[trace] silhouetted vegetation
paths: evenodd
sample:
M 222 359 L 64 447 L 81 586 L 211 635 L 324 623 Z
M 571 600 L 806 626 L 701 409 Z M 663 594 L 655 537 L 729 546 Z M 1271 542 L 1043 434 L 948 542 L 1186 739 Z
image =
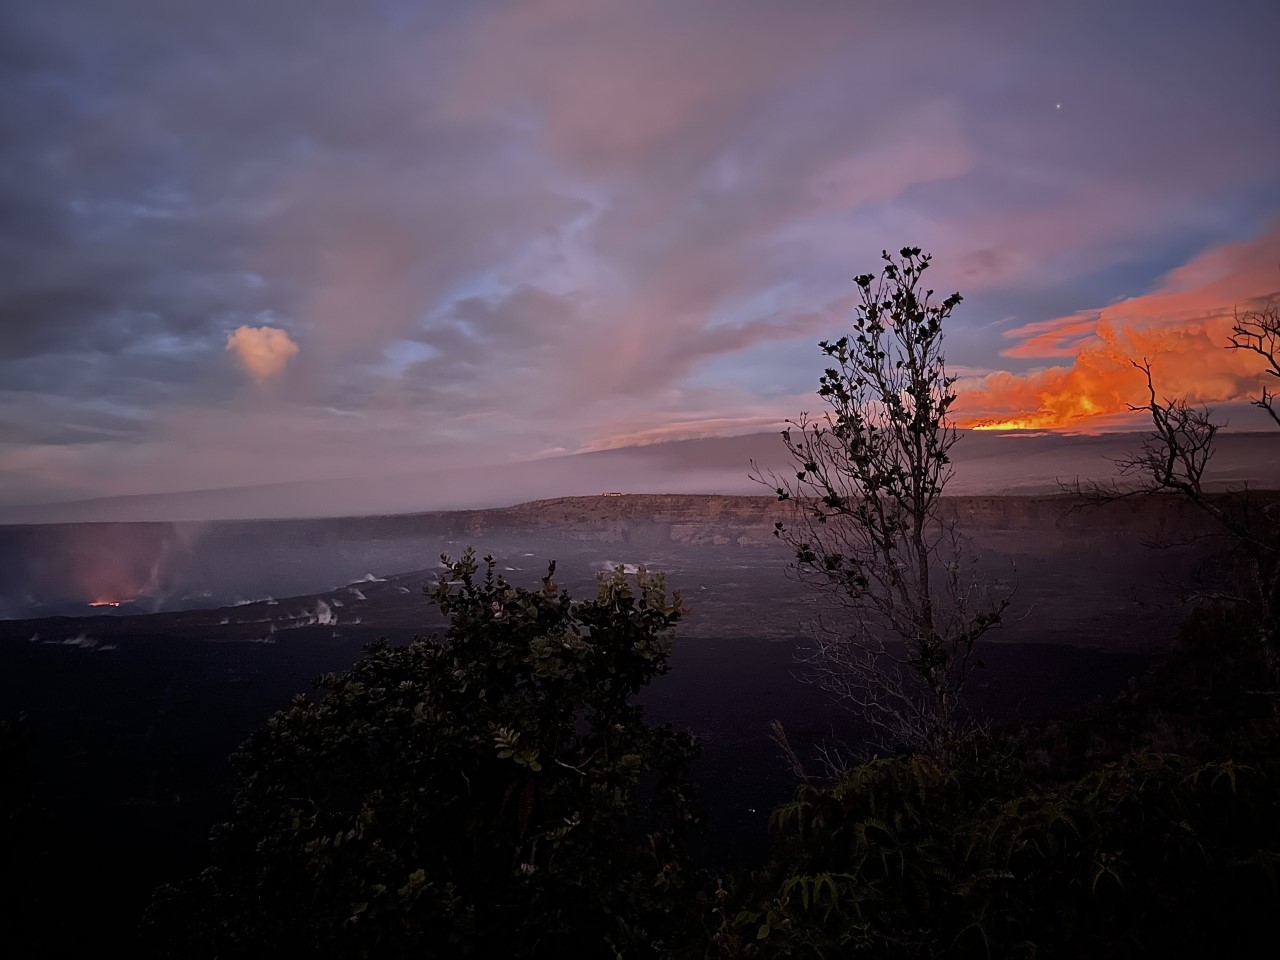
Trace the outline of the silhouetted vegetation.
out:
M 1013 957 L 1265 955 L 1277 932 L 1280 854 L 1280 729 L 1273 697 L 1244 695 L 1241 680 L 1256 677 L 1257 653 L 1239 619 L 1216 609 L 1194 617 L 1175 656 L 1123 696 L 1060 722 L 1004 731 L 976 742 L 948 768 L 922 755 L 882 758 L 853 770 L 831 788 L 800 787 L 795 800 L 774 812 L 780 845 L 774 863 L 745 882 L 735 909 L 726 906 L 720 940 L 729 956 Z
M 1205 473 L 1213 457 L 1219 428 L 1211 408 L 1190 404 L 1183 397 L 1161 398 L 1151 362 L 1131 361 L 1144 375 L 1148 395 L 1143 403 L 1129 405 L 1132 411 L 1143 411 L 1150 416 L 1152 430 L 1138 452 L 1117 462 L 1121 478 L 1117 483 L 1065 483 L 1065 490 L 1095 502 L 1138 496 L 1173 495 L 1186 500 L 1212 519 L 1229 546 L 1215 583 L 1214 600 L 1238 605 L 1251 611 L 1260 650 L 1260 674 L 1270 683 L 1280 679 L 1280 502 L 1271 497 L 1261 498 L 1245 484 L 1215 493 L 1206 484 Z M 1280 306 L 1273 301 L 1235 313 L 1230 339 L 1222 347 L 1258 356 L 1263 382 L 1252 402 L 1280 427 L 1280 401 L 1268 383 L 1280 377 Z
M 29 724 L 23 714 L 0 717 L 0 835 L 3 839 L 3 851 L 0 855 L 0 901 L 6 921 L 3 930 L 3 944 L 25 956 L 40 956 L 45 933 L 41 928 L 43 902 L 48 895 L 49 877 L 45 868 L 42 846 L 48 827 L 39 800 Z
M 1009 603 L 973 578 L 963 536 L 938 508 L 953 471 L 949 454 L 959 437 L 949 412 L 956 397 L 943 352 L 944 323 L 962 299 L 958 292 L 938 301 L 923 281 L 932 259 L 918 248 L 904 248 L 896 258 L 885 252 L 882 273 L 855 277 L 858 293 L 852 334 L 819 344 L 830 365 L 821 376 L 818 394 L 829 409 L 818 419 L 802 413 L 781 436 L 796 467 L 794 478 L 754 475 L 793 507 L 789 521 L 778 521 L 775 532 L 794 552 L 793 569 L 803 578 L 815 580 L 840 611 L 837 616 L 814 625 L 812 649 L 804 659 L 807 672 L 822 689 L 882 731 L 889 747 L 904 746 L 942 756 L 972 724 L 960 700 L 966 681 L 978 662 L 973 650 L 983 635 L 999 623 Z
M 321 678 L 319 699 L 300 697 L 248 741 L 234 759 L 241 776 L 231 819 L 216 831 L 213 865 L 188 884 L 159 890 L 148 917 L 150 932 L 166 956 L 602 956 L 670 951 L 691 921 L 682 838 L 698 824 L 687 768 L 696 751 L 690 735 L 646 723 L 633 695 L 666 667 L 679 605 L 666 595 L 661 576 L 602 575 L 595 599 L 574 603 L 547 575 L 539 592 L 512 586 L 468 553 L 444 572 L 433 597 L 450 619 L 448 633 L 398 648 L 377 644 L 349 670 Z

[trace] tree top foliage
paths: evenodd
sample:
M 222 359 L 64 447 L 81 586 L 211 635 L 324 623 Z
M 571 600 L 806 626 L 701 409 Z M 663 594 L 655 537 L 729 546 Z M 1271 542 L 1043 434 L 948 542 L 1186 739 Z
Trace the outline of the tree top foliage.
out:
M 452 956 L 500 951 L 507 956 L 602 955 L 638 944 L 661 944 L 680 920 L 672 894 L 684 884 L 681 837 L 698 823 L 687 768 L 697 750 L 690 735 L 647 723 L 632 697 L 667 668 L 680 601 L 667 595 L 661 576 L 601 574 L 595 599 L 577 603 L 555 585 L 553 563 L 539 591 L 513 586 L 468 552 L 448 567 L 429 594 L 451 621 L 445 634 L 398 647 L 379 641 L 350 669 L 318 679 L 318 698 L 299 697 L 246 742 L 233 760 L 241 775 L 231 819 L 216 832 L 214 864 L 187 886 L 161 890 L 150 912 L 150 926 L 171 955 Z

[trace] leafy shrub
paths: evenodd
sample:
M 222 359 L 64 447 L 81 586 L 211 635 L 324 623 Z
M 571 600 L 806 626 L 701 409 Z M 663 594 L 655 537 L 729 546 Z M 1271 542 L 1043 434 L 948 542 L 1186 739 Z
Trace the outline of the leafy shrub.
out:
M 606 956 L 638 948 L 646 955 L 664 952 L 687 919 L 680 893 L 687 877 L 681 838 L 697 821 L 687 769 L 697 750 L 690 735 L 647 723 L 633 695 L 668 667 L 672 628 L 680 617 L 679 598 L 668 599 L 661 576 L 601 575 L 595 600 L 575 603 L 553 583 L 554 563 L 539 592 L 521 589 L 496 576 L 491 558 L 481 570 L 470 550 L 449 568 L 432 595 L 451 623 L 445 635 L 398 647 L 375 643 L 351 669 L 319 679 L 320 698 L 299 697 L 250 739 L 233 759 L 241 775 L 231 820 L 216 831 L 213 865 L 189 884 L 158 890 L 147 923 L 163 954 L 186 957 L 251 955 L 362 956 Z
M 1136 752 L 1058 787 L 1038 785 L 1012 764 L 996 779 L 985 759 L 971 769 L 946 769 L 920 756 L 882 759 L 855 769 L 833 788 L 802 787 L 793 802 L 776 810 L 774 821 L 784 840 L 780 863 L 721 935 L 731 955 L 768 957 L 865 955 L 879 957 L 1209 956 L 1229 947 L 1237 957 L 1274 937 L 1280 898 L 1275 872 L 1280 856 L 1279 793 L 1274 773 L 1227 761 L 1201 764 L 1176 755 Z

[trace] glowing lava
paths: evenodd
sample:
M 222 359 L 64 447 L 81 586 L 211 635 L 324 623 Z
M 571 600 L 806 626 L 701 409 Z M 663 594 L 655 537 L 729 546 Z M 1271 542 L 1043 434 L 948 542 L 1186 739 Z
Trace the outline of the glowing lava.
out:
M 1019 373 L 999 371 L 962 382 L 956 411 L 960 427 L 978 430 L 1069 430 L 1109 428 L 1142 429 L 1131 416 L 1132 405 L 1142 408 L 1150 401 L 1145 376 L 1136 363 L 1149 363 L 1159 398 L 1181 398 L 1192 404 L 1242 403 L 1258 396 L 1267 378 L 1264 366 L 1251 351 L 1229 349 L 1239 315 L 1273 308 L 1280 301 L 1275 264 L 1280 253 L 1280 228 L 1275 230 L 1250 243 L 1210 248 L 1185 266 L 1167 274 L 1151 292 L 1057 318 L 1025 324 L 1002 335 L 1016 342 L 1001 352 L 1008 357 L 1051 364 Z
M 971 425 L 969 429 L 980 431 L 1032 430 L 1041 428 L 1043 424 L 1035 419 L 1026 418 L 1005 421 L 985 423 L 978 423 Z
M 98 599 L 87 604 L 92 607 L 101 607 L 106 606 L 115 607 L 119 607 L 122 601 L 106 599 Z

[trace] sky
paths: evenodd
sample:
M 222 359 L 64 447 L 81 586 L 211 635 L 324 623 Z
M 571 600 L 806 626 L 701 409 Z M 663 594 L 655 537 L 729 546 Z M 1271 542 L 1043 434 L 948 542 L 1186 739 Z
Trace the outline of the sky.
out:
M 0 9 L 0 505 L 494 464 L 664 440 L 755 432 L 817 405 L 818 341 L 846 329 L 855 275 L 876 269 L 880 251 L 913 244 L 934 254 L 933 285 L 964 294 L 945 338 L 961 423 L 1087 432 L 1132 424 L 1124 405 L 1143 396 L 1129 359 L 1149 358 L 1161 391 L 1218 406 L 1246 427 L 1260 367 L 1223 348 L 1231 314 L 1280 293 L 1280 8 L 1272 0 L 1205 2 L 840 2 L 836 0 L 432 0 L 220 0 L 18 0 Z

